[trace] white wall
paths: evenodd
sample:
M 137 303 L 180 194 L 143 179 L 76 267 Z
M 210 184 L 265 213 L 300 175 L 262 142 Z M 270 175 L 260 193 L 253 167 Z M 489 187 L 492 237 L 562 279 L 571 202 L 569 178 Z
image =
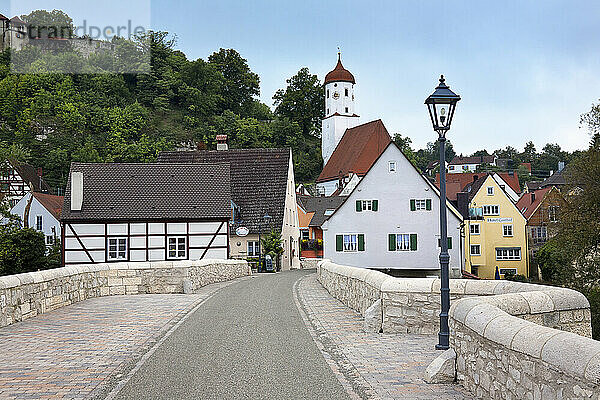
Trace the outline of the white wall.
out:
M 99 262 L 107 262 L 107 237 L 114 237 L 127 238 L 127 259 L 112 260 L 108 262 L 127 261 L 160 261 L 165 260 L 167 238 L 171 236 L 186 238 L 186 260 L 199 260 L 210 243 L 210 247 L 203 259 L 227 259 L 228 233 L 228 223 L 214 222 L 151 222 L 147 224 L 143 222 L 133 222 L 129 223 L 97 223 L 83 224 L 79 223 L 65 224 L 65 238 L 64 242 L 65 264 Z M 87 249 L 93 260 L 89 258 L 83 247 Z M 218 230 L 218 233 L 212 241 L 213 236 Z
M 324 257 L 338 264 L 360 267 L 427 270 L 439 270 L 439 196 L 432 186 L 414 169 L 395 145 L 391 144 L 357 186 L 344 203 L 323 226 L 324 240 Z M 455 274 L 459 274 L 462 260 L 460 230 L 460 218 L 448 210 L 448 236 L 452 238 L 453 247 L 450 251 L 450 265 Z M 365 235 L 365 251 L 349 253 L 336 251 L 336 233 L 361 233 Z M 388 237 L 389 233 L 416 233 L 418 237 L 417 251 L 388 251 Z M 432 199 L 432 211 L 410 211 L 410 199 L 427 199 Z M 371 200 L 378 199 L 378 211 L 356 211 L 356 200 Z M 388 170 L 388 161 L 396 161 L 397 172 L 391 174 Z
M 359 122 L 359 117 L 352 117 L 355 113 L 354 85 L 350 82 L 333 82 L 325 85 L 325 103 L 326 117 L 322 122 L 322 155 L 325 165 L 347 129 L 357 126 Z M 340 97 L 336 100 L 334 95 L 337 91 Z M 348 89 L 348 96 L 345 96 L 345 89 Z M 333 116 L 336 112 L 342 115 Z M 329 90 L 329 96 L 326 95 Z M 345 111 L 348 107 L 348 112 Z
M 50 236 L 54 237 L 56 234 L 56 238 L 60 240 L 61 234 L 61 228 L 60 223 L 51 212 L 50 212 L 34 197 L 31 204 L 29 213 L 28 224 L 30 228 L 36 229 L 36 221 L 38 215 L 42 216 L 42 228 L 41 232 L 46 236 Z M 24 197 L 19 200 L 15 206 L 11 209 L 11 213 L 17 215 L 23 220 L 26 206 L 32 195 L 31 193 L 27 193 Z
M 295 269 L 300 268 L 300 260 L 299 237 L 300 235 L 297 208 L 295 185 L 293 165 L 292 154 L 290 153 L 288 172 L 288 179 L 286 193 L 284 215 L 282 227 L 282 239 L 284 247 L 284 252 L 282 256 L 281 264 L 282 270 Z

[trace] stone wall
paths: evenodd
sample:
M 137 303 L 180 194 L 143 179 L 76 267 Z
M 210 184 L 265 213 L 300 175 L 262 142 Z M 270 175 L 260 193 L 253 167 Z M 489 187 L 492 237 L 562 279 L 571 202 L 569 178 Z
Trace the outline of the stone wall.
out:
M 96 264 L 71 266 L 50 270 L 0 277 L 0 327 L 24 320 L 46 312 L 90 298 L 113 295 L 152 293 L 181 293 L 192 291 L 209 284 L 233 279 L 252 274 L 246 261 L 232 260 L 201 260 L 197 261 L 141 262 Z
M 450 313 L 451 346 L 456 352 L 456 374 L 458 382 L 480 398 L 493 399 L 540 399 L 544 400 L 565 399 L 600 399 L 600 342 L 570 332 L 566 332 L 540 325 L 511 315 L 493 304 L 482 301 L 484 299 L 462 299 L 452 305 Z M 517 297 L 522 294 L 504 295 L 503 303 L 511 302 L 510 296 L 514 296 L 516 304 L 522 300 Z M 571 315 L 566 318 L 583 319 L 578 311 L 576 316 Z M 565 295 L 561 300 L 569 301 Z
M 600 400 L 600 342 L 591 339 L 591 321 L 588 301 L 581 293 L 568 289 L 506 281 L 486 280 L 456 280 L 450 281 L 452 303 L 450 311 L 451 347 L 456 351 L 456 375 L 459 382 L 480 398 L 501 399 L 589 399 Z M 337 265 L 323 260 L 317 269 L 318 279 L 331 294 L 350 307 L 364 314 L 365 306 L 380 298 L 382 302 L 383 332 L 437 333 L 440 302 L 440 279 L 427 279 L 393 278 L 379 272 Z
M 320 263 L 323 259 L 321 258 L 302 258 L 300 261 L 300 267 L 303 269 L 313 269 L 317 268 L 319 261 Z

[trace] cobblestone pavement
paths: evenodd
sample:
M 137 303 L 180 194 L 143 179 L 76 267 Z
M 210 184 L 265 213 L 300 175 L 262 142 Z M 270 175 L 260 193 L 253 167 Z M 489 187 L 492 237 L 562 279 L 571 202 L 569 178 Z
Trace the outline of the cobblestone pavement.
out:
M 424 382 L 422 377 L 427 366 L 441 352 L 434 350 L 437 337 L 426 335 L 402 334 L 383 334 L 367 333 L 362 331 L 362 317 L 331 296 L 318 282 L 315 273 L 304 277 L 296 283 L 295 296 L 302 315 L 318 347 L 340 381 L 352 398 L 369 399 L 417 399 L 421 400 L 472 399 L 471 395 L 459 385 L 431 385 Z
M 195 295 L 157 295 L 113 296 L 86 300 L 16 324 L 0 329 L 0 399 L 75 399 L 103 397 L 125 374 L 133 368 L 138 360 L 179 321 L 195 307 L 220 289 L 236 281 L 205 286 Z

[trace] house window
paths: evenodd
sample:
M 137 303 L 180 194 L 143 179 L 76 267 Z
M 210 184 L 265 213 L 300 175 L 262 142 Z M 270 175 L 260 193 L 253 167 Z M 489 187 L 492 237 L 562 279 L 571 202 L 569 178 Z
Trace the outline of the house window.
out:
M 496 248 L 496 260 L 521 260 L 521 249 L 519 248 Z
M 388 234 L 388 251 L 417 251 L 417 234 Z
M 557 222 L 557 214 L 558 206 L 549 206 L 548 209 L 549 217 L 549 221 L 552 222 Z
M 259 256 L 260 252 L 260 248 L 259 241 L 248 241 L 247 244 L 247 256 L 251 257 L 255 257 Z
M 356 210 L 357 212 L 368 211 L 378 211 L 378 200 L 357 200 L 356 203 Z
M 479 266 L 476 266 L 472 265 L 471 268 L 471 273 L 476 276 L 478 276 L 478 270 Z
M 470 227 L 470 234 L 475 235 L 479 235 L 480 233 L 480 224 L 476 223 L 478 224 L 471 224 Z
M 331 113 L 330 112 L 328 107 L 327 110 L 327 114 Z
M 345 113 L 348 113 L 349 112 L 349 108 L 347 107 L 345 107 Z
M 470 250 L 471 255 L 476 256 L 482 255 L 481 254 L 481 245 L 477 244 L 476 245 L 472 245 L 470 246 L 471 252 Z
M 108 260 L 125 260 L 127 257 L 127 238 L 108 238 Z
M 430 211 L 432 207 L 431 199 L 411 199 L 410 202 L 410 207 L 411 211 L 421 211 L 423 210 Z
M 372 200 L 362 200 L 362 209 L 365 210 L 372 210 Z
M 301 231 L 301 239 L 304 240 L 309 240 L 309 230 L 305 229 L 304 229 L 302 230 Z
M 499 206 L 497 205 L 484 205 L 483 208 L 483 215 L 499 215 Z
M 36 230 L 41 231 L 43 230 L 43 216 L 39 215 L 37 215 L 36 218 Z
M 396 162 L 394 161 L 390 161 L 389 164 L 389 172 L 396 172 Z
M 327 209 L 324 211 L 324 215 L 327 216 L 331 216 L 335 211 L 335 209 Z
M 462 168 L 463 171 L 466 171 L 470 168 L 466 165 L 463 165 Z
M 348 97 L 349 96 L 349 92 L 348 88 L 345 88 L 345 96 Z
M 494 195 L 494 188 L 493 186 L 491 187 L 487 187 L 487 195 L 490 195 L 488 196 Z
M 545 243 L 547 240 L 547 228 L 544 226 L 533 226 L 531 229 L 531 233 L 534 245 L 535 244 Z
M 186 237 L 168 237 L 168 259 L 182 259 L 186 258 Z
M 503 225 L 503 236 L 508 237 L 512 237 L 513 235 L 513 225 L 511 224 L 506 224 L 508 225 Z
M 343 251 L 346 252 L 355 252 L 357 251 L 358 239 L 356 234 L 351 234 L 347 235 L 343 235 Z
M 447 168 L 451 171 L 455 170 L 454 169 L 454 165 L 453 167 L 452 165 Z
M 47 235 L 46 238 L 46 245 L 53 245 L 55 243 L 55 239 L 53 235 Z
M 327 89 L 326 97 L 329 98 L 329 89 Z

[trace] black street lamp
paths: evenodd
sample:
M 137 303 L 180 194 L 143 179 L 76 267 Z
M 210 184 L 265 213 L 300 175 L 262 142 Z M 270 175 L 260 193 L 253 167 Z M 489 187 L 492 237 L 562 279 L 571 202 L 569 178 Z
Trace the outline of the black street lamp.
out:
M 449 261 L 447 231 L 446 179 L 445 162 L 445 148 L 446 134 L 450 127 L 457 102 L 460 101 L 460 96 L 451 91 L 445 83 L 444 75 L 441 75 L 439 83 L 433 94 L 428 97 L 425 101 L 429 112 L 433 128 L 438 134 L 440 158 L 440 241 L 441 252 L 439 257 L 441 270 L 441 299 L 440 330 L 438 336 L 438 342 L 436 349 L 441 350 L 445 350 L 449 348 L 449 335 L 448 314 L 450 306 L 449 271 Z

